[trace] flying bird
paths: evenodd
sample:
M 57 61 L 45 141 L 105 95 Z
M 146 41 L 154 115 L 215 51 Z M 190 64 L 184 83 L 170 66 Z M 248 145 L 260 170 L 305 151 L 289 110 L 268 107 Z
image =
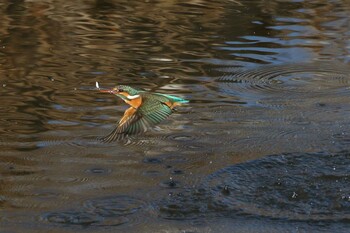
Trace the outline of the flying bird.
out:
M 138 90 L 126 85 L 119 85 L 111 89 L 100 88 L 98 82 L 96 82 L 96 87 L 100 92 L 113 94 L 119 97 L 130 106 L 125 112 L 123 116 L 115 128 L 106 136 L 101 139 L 105 142 L 110 142 L 122 139 L 127 135 L 139 134 L 147 131 L 148 128 L 157 124 L 158 124 L 172 114 L 174 107 L 188 102 L 190 101 L 174 96 L 160 93 L 156 93 Z

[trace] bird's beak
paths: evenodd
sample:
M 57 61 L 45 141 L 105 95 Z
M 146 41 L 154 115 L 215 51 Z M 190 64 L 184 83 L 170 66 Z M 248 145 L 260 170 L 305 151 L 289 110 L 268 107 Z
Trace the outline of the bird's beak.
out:
M 108 93 L 113 94 L 116 92 L 112 89 L 99 89 L 99 91 L 103 93 Z

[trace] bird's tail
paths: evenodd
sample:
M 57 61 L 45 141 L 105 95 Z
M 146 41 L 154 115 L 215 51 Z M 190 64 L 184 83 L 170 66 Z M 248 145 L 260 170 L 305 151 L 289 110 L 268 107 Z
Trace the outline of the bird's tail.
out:
M 182 98 L 175 96 L 164 94 L 160 94 L 170 99 L 171 101 L 181 104 L 189 103 L 189 100 L 186 100 Z
M 109 143 L 115 141 L 120 141 L 124 139 L 125 139 L 126 135 L 126 134 L 118 132 L 118 128 L 116 126 L 116 128 L 112 130 L 109 134 L 103 137 L 99 138 L 100 140 L 101 141 L 105 143 Z

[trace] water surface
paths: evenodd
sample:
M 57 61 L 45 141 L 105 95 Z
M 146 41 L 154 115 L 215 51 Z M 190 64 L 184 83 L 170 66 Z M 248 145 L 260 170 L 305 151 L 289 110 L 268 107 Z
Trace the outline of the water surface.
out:
M 268 1 L 137 1 L 97 0 L 96 1 L 14 1 L 0 4 L 0 83 L 2 98 L 0 109 L 0 227 L 5 232 L 198 232 L 242 232 L 348 232 L 350 219 L 349 152 L 350 139 L 349 128 L 350 61 L 349 2 L 340 0 L 328 1 L 319 0 L 305 1 L 280 0 Z M 189 100 L 190 104 L 180 107 L 166 120 L 143 135 L 132 137 L 123 142 L 103 143 L 95 139 L 110 132 L 127 107 L 120 99 L 93 90 L 96 80 L 103 86 L 125 84 L 151 91 L 177 95 Z

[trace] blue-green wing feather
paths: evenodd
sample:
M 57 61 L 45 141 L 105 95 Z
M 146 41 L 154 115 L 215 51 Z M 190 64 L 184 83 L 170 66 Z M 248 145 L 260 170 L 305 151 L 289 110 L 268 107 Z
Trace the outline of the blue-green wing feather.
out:
M 158 124 L 172 114 L 172 109 L 166 104 L 170 101 L 172 103 L 187 103 L 190 101 L 178 97 L 164 94 L 156 93 L 138 92 L 142 95 L 143 101 L 142 106 L 138 108 L 134 114 L 128 118 L 124 124 L 120 125 L 119 124 L 113 129 L 114 130 L 101 140 L 105 142 L 110 142 L 123 139 L 127 135 L 131 135 L 146 132 L 149 127 L 153 126 Z
M 102 141 L 106 142 L 110 142 L 123 139 L 127 135 L 133 135 L 142 133 L 147 131 L 148 128 L 157 124 L 158 124 L 169 116 L 173 111 L 166 105 L 161 102 L 156 102 L 145 109 L 141 108 L 136 111 L 123 125 L 119 125 L 113 129 L 113 131 L 103 138 L 102 137 Z
M 172 102 L 184 103 L 188 103 L 189 101 L 179 97 L 165 94 L 157 93 L 155 94 L 161 96 L 168 98 L 166 99 L 168 99 Z

